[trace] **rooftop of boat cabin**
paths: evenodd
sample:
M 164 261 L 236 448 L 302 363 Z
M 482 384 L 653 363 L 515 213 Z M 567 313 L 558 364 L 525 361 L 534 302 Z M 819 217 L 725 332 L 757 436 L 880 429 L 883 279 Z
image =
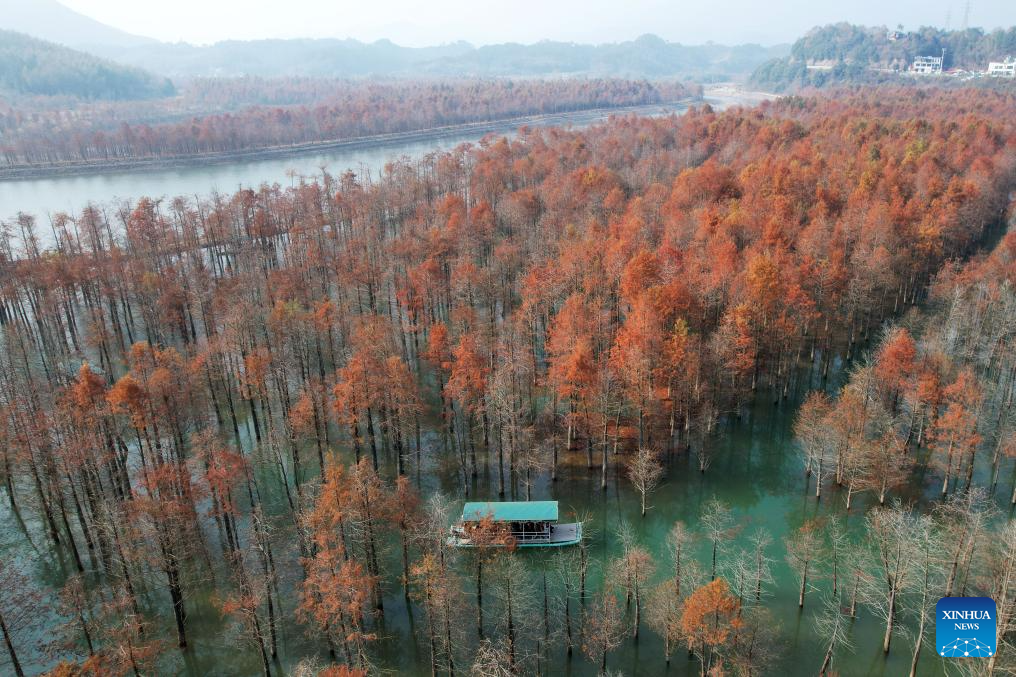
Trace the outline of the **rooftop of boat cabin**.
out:
M 477 522 L 487 517 L 496 522 L 556 522 L 558 518 L 558 501 L 523 501 L 521 502 L 470 502 L 465 504 L 462 514 L 462 522 Z

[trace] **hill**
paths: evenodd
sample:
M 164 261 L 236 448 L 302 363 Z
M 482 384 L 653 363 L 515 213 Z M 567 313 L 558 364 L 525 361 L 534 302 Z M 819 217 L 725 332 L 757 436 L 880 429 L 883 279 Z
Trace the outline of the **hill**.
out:
M 27 34 L 73 47 L 99 45 L 118 48 L 156 44 L 156 40 L 131 34 L 107 25 L 72 10 L 54 0 L 0 0 L 0 28 Z
M 815 28 L 795 42 L 787 56 L 772 60 L 760 66 L 750 80 L 758 86 L 779 89 L 807 86 L 820 86 L 848 82 L 876 82 L 895 78 L 897 73 L 906 71 L 916 56 L 945 54 L 944 69 L 984 70 L 990 60 L 1000 60 L 1007 55 L 1016 54 L 1016 27 L 987 33 L 978 28 L 953 31 L 924 27 L 912 32 L 890 31 L 885 27 L 867 27 L 840 23 Z
M 174 93 L 172 82 L 138 69 L 124 66 L 60 45 L 10 31 L 0 30 L 0 94 L 40 96 L 65 96 L 93 100 L 125 100 L 166 96 Z
M 480 75 L 512 74 L 517 75 L 563 72 L 570 73 L 590 73 L 650 77 L 692 77 L 703 79 L 734 77 L 748 73 L 763 60 L 786 52 L 786 46 L 766 47 L 755 45 L 728 46 L 713 44 L 690 46 L 668 42 L 655 35 L 644 35 L 633 41 L 593 45 L 545 41 L 531 45 L 507 44 L 482 47 L 467 55 L 435 65 L 452 71 Z
M 288 39 L 280 40 L 225 41 L 213 45 L 199 46 L 183 43 L 167 43 L 124 49 L 95 46 L 91 51 L 102 56 L 173 77 L 229 77 L 244 76 L 277 77 L 303 76 L 312 77 L 356 77 L 372 75 L 409 74 L 418 70 L 420 65 L 467 53 L 473 49 L 468 43 L 458 43 L 436 47 L 414 48 L 402 47 L 384 39 L 370 44 L 350 39 Z
M 244 76 L 272 77 L 459 76 L 536 76 L 576 74 L 598 77 L 673 77 L 710 81 L 747 78 L 761 63 L 788 55 L 788 45 L 768 47 L 752 44 L 731 46 L 715 44 L 685 45 L 666 41 L 652 34 L 616 43 L 592 44 L 546 41 L 531 44 L 505 43 L 478 47 L 463 41 L 423 48 L 404 47 L 385 39 L 370 43 L 349 39 L 305 39 L 225 41 L 210 45 L 161 42 L 122 31 L 71 10 L 55 0 L 0 0 L 0 28 L 79 48 L 106 59 L 173 77 L 221 77 Z
M 206 46 L 183 44 L 161 44 L 123 49 L 96 47 L 92 52 L 172 77 L 251 75 L 265 77 L 302 76 L 327 77 L 392 76 L 533 76 L 577 74 L 599 77 L 673 77 L 712 80 L 746 77 L 764 61 L 787 54 L 787 46 L 767 47 L 756 45 L 727 46 L 714 44 L 691 46 L 671 43 L 651 34 L 629 41 L 596 45 L 547 41 L 528 45 L 509 43 L 477 47 L 463 41 L 440 46 L 420 48 L 403 47 L 384 39 L 370 44 L 350 39 L 228 41 Z

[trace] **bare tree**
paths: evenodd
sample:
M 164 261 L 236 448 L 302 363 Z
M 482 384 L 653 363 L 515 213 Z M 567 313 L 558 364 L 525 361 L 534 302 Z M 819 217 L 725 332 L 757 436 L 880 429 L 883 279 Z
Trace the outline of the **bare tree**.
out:
M 701 586 L 703 582 L 701 569 L 691 553 L 695 543 L 695 534 L 681 521 L 676 521 L 667 536 L 667 544 L 671 556 L 672 576 L 675 586 L 675 592 L 679 598 L 683 598 L 692 591 Z
M 924 640 L 929 628 L 929 614 L 933 615 L 937 601 L 936 591 L 940 589 L 945 576 L 939 555 L 942 543 L 934 527 L 933 520 L 927 516 L 920 516 L 913 520 L 910 536 L 916 561 L 914 567 L 915 587 L 918 591 L 916 595 L 910 596 L 905 601 L 905 610 L 915 617 L 917 625 L 914 629 L 914 646 L 909 675 L 915 677 Z
M 412 567 L 411 572 L 417 597 L 426 614 L 426 635 L 429 646 L 432 672 L 436 674 L 439 668 L 445 670 L 450 674 L 454 673 L 458 631 L 462 627 L 457 621 L 459 611 L 457 601 L 457 581 L 449 576 L 449 572 L 434 553 L 427 553 Z
M 936 508 L 934 515 L 944 532 L 944 541 L 952 544 L 947 551 L 947 566 L 944 596 L 963 596 L 975 554 L 991 521 L 996 513 L 996 509 L 983 489 L 972 490 L 953 495 Z
M 724 503 L 714 498 L 705 503 L 700 521 L 711 545 L 711 557 L 710 580 L 715 580 L 717 576 L 717 557 L 721 548 L 735 531 L 731 509 Z
M 460 642 L 460 635 L 465 626 L 456 620 L 464 616 L 462 607 L 461 588 L 453 567 L 455 550 L 448 542 L 448 525 L 450 521 L 451 507 L 446 497 L 440 494 L 434 494 L 428 499 L 416 538 L 424 554 L 411 568 L 416 596 L 425 610 L 427 621 L 426 630 L 430 652 L 432 669 L 436 672 L 440 668 L 454 673 L 456 663 L 455 658 Z
M 647 497 L 657 486 L 664 472 L 664 468 L 658 459 L 658 455 L 654 450 L 640 447 L 629 463 L 627 471 L 628 476 L 633 485 L 640 494 L 641 500 L 641 516 L 645 516 L 647 508 L 646 503 Z
M 680 621 L 683 608 L 683 599 L 680 594 L 676 580 L 672 578 L 667 578 L 651 590 L 648 598 L 646 613 L 649 625 L 664 641 L 664 659 L 669 666 L 673 648 L 683 639 Z
M 733 637 L 732 645 L 729 649 L 730 661 L 737 674 L 747 677 L 769 674 L 780 652 L 779 639 L 780 627 L 767 609 L 756 606 L 745 610 L 739 609 L 742 613 L 740 620 L 740 627 Z
M 1016 628 L 1016 522 L 1010 521 L 1002 528 L 1000 536 L 994 543 L 994 550 L 992 554 L 991 581 L 991 597 L 996 600 L 998 612 L 996 620 L 998 644 L 988 663 L 988 673 L 993 674 L 1000 655 L 1008 654 L 1011 668 L 1013 649 L 1011 641 L 1012 633 Z
M 622 614 L 616 598 L 610 590 L 604 589 L 595 604 L 586 610 L 585 629 L 585 635 L 583 643 L 583 651 L 590 660 L 599 661 L 601 673 L 606 671 L 608 653 L 621 644 L 625 635 L 625 631 Z
M 495 563 L 497 584 L 494 588 L 494 595 L 498 605 L 496 624 L 504 643 L 504 650 L 508 660 L 508 668 L 515 674 L 529 671 L 524 665 L 532 653 L 525 650 L 524 639 L 533 626 L 533 620 L 537 617 L 535 593 L 525 564 L 518 557 L 506 556 Z
M 832 586 L 832 595 L 839 595 L 844 567 L 844 564 L 851 542 L 841 519 L 837 516 L 831 516 L 825 524 L 823 531 L 825 536 L 823 557 L 828 567 L 828 571 Z
M 610 569 L 614 580 L 623 581 L 628 602 L 634 601 L 634 609 L 632 636 L 637 642 L 640 627 L 642 608 L 642 601 L 647 582 L 652 576 L 655 570 L 655 566 L 649 553 L 643 548 L 633 544 L 626 544 L 624 554 L 612 563 Z
M 563 617 L 564 625 L 562 629 L 567 655 L 571 657 L 577 642 L 578 626 L 579 617 L 577 617 L 573 605 L 578 599 L 578 582 L 575 574 L 580 571 L 582 565 L 580 553 L 572 549 L 565 549 L 561 548 L 553 555 L 552 570 L 553 578 L 557 583 L 561 592 L 556 601 L 556 605 Z
M 820 553 L 821 540 L 817 524 L 813 521 L 808 521 L 785 539 L 787 561 L 793 570 L 799 582 L 799 595 L 798 602 L 799 608 L 803 608 L 809 584 L 809 576 Z
M 515 541 L 510 532 L 503 523 L 497 523 L 489 516 L 485 516 L 469 531 L 470 547 L 468 553 L 474 566 L 475 574 L 476 622 L 478 637 L 482 640 L 484 636 L 484 609 L 483 605 L 484 595 L 484 574 L 486 565 L 490 563 L 496 558 L 515 550 Z
M 883 652 L 888 653 L 899 610 L 902 595 L 914 584 L 913 569 L 915 554 L 914 527 L 915 517 L 898 503 L 888 508 L 876 508 L 866 517 L 867 539 L 870 544 L 866 566 L 871 575 L 862 577 L 862 596 L 868 607 L 885 622 L 885 632 L 883 642 Z
M 96 655 L 95 630 L 95 611 L 92 599 L 81 575 L 75 575 L 68 578 L 59 594 L 59 611 L 61 615 L 68 619 L 61 627 L 60 649 L 76 649 L 79 645 L 79 641 L 83 639 L 89 657 Z
M 760 528 L 751 534 L 748 547 L 739 549 L 726 566 L 721 568 L 725 570 L 724 577 L 731 582 L 732 591 L 743 606 L 759 605 L 766 591 L 765 587 L 775 582 L 772 572 L 772 559 L 766 554 L 766 550 L 773 540 L 766 529 Z
M 817 631 L 819 635 L 826 638 L 826 649 L 819 673 L 820 676 L 831 674 L 831 666 L 837 651 L 841 650 L 852 651 L 852 646 L 849 639 L 849 618 L 842 613 L 838 598 L 834 595 L 822 598 L 822 611 L 815 621 Z
M 513 677 L 519 673 L 512 668 L 511 658 L 506 643 L 502 641 L 493 641 L 489 639 L 482 639 L 476 649 L 474 661 L 470 669 L 470 674 L 474 677 Z
M 700 473 L 705 473 L 712 463 L 714 450 L 712 439 L 719 417 L 717 405 L 710 400 L 704 400 L 700 406 L 691 435 L 694 439 L 696 456 Z
M 814 391 L 809 393 L 799 410 L 794 425 L 794 432 L 804 456 L 806 473 L 809 477 L 813 472 L 816 476 L 815 498 L 820 498 L 824 476 L 831 473 L 832 464 L 827 462 L 833 446 L 829 421 L 832 404 L 828 395 L 822 391 Z
M 539 445 L 532 442 L 533 434 L 532 426 L 519 430 L 519 439 L 522 446 L 516 451 L 514 461 L 514 470 L 518 478 L 525 487 L 526 500 L 532 500 L 532 490 L 541 472 L 548 468 L 546 451 Z
M 884 505 L 889 490 L 903 484 L 909 476 L 910 469 L 913 464 L 913 456 L 907 454 L 904 441 L 896 432 L 895 427 L 890 424 L 880 436 L 865 447 L 866 455 L 863 466 L 860 488 L 872 490 L 877 493 L 879 504 Z

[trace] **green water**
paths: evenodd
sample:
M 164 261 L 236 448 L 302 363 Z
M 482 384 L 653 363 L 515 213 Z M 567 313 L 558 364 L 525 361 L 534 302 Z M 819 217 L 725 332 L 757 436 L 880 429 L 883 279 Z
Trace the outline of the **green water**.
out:
M 772 674 L 817 675 L 826 648 L 825 639 L 817 634 L 813 624 L 822 607 L 820 596 L 830 592 L 831 581 L 821 569 L 811 583 L 803 612 L 797 607 L 799 584 L 785 560 L 784 537 L 808 520 L 839 515 L 856 544 L 863 538 L 865 512 L 875 502 L 868 494 L 855 495 L 851 511 L 847 514 L 843 495 L 826 486 L 821 501 L 814 499 L 814 483 L 809 484 L 791 432 L 797 402 L 809 388 L 832 387 L 816 376 L 803 375 L 793 396 L 774 405 L 773 398 L 762 394 L 740 414 L 724 419 L 714 441 L 714 459 L 706 473 L 700 473 L 693 453 L 675 453 L 667 465 L 665 478 L 649 500 L 651 507 L 644 519 L 640 514 L 639 497 L 612 458 L 606 491 L 600 488 L 599 468 L 587 469 L 584 448 L 566 456 L 554 483 L 544 474 L 532 489 L 532 499 L 555 499 L 560 502 L 563 522 L 573 513 L 588 513 L 593 519 L 586 531 L 591 562 L 591 590 L 600 590 L 604 565 L 622 553 L 617 527 L 626 521 L 637 535 L 638 543 L 650 552 L 657 567 L 653 585 L 671 574 L 666 535 L 678 519 L 700 534 L 699 520 L 704 503 L 715 497 L 732 508 L 736 532 L 721 548 L 720 569 L 738 548 L 750 548 L 750 536 L 761 527 L 773 538 L 766 552 L 772 559 L 774 582 L 766 588 L 763 602 L 779 626 L 778 655 Z M 849 633 L 854 649 L 839 652 L 833 667 L 842 675 L 896 675 L 908 672 L 913 647 L 903 628 L 895 634 L 889 657 L 882 653 L 883 623 L 861 607 Z M 669 670 L 663 658 L 663 641 L 647 627 L 644 619 L 638 643 L 628 639 L 608 657 L 608 669 L 628 675 L 699 675 L 699 662 L 688 658 L 684 646 L 675 648 Z M 402 606 L 395 606 L 386 626 L 388 637 L 377 646 L 380 664 L 404 674 L 430 674 L 429 652 L 421 636 L 414 639 Z M 542 573 L 549 570 L 550 597 L 560 596 L 562 587 L 553 580 L 553 550 L 529 549 L 512 555 L 524 561 L 531 575 L 532 636 L 542 638 Z M 552 639 L 546 662 L 541 667 L 550 674 L 595 675 L 599 668 L 578 653 L 568 661 L 563 638 Z M 922 505 L 935 492 L 935 481 L 916 481 L 894 496 Z M 944 674 L 944 664 L 932 651 L 924 651 L 918 674 Z M 697 562 L 708 572 L 711 544 L 701 534 L 695 546 Z M 474 495 L 496 499 L 497 477 L 481 477 Z M 452 496 L 458 488 L 453 478 L 447 478 L 439 489 Z M 561 628 L 564 616 L 552 603 L 552 627 Z M 474 615 L 470 607 L 462 620 L 473 637 Z M 462 578 L 465 592 L 472 595 L 473 582 L 468 573 Z M 525 489 L 519 486 L 510 498 L 525 499 Z M 397 571 L 399 563 L 392 557 L 389 565 Z
M 803 612 L 797 606 L 798 584 L 784 558 L 783 538 L 807 520 L 839 514 L 856 544 L 862 540 L 865 511 L 874 503 L 870 494 L 856 494 L 850 514 L 844 511 L 844 496 L 827 486 L 817 502 L 790 432 L 797 403 L 809 388 L 833 388 L 837 383 L 823 383 L 815 371 L 802 374 L 789 398 L 778 402 L 762 393 L 739 414 L 723 417 L 712 440 L 714 459 L 706 473 L 700 473 L 695 455 L 679 451 L 668 459 L 664 481 L 649 498 L 650 511 L 641 518 L 638 497 L 612 456 L 606 491 L 600 488 L 599 468 L 587 470 L 584 448 L 562 457 L 556 483 L 545 472 L 536 478 L 531 498 L 559 500 L 563 522 L 576 512 L 590 515 L 586 536 L 590 558 L 590 603 L 601 586 L 606 563 L 622 553 L 616 530 L 626 521 L 657 564 L 652 585 L 671 575 L 666 534 L 678 519 L 700 534 L 695 546 L 696 561 L 708 572 L 709 546 L 698 525 L 703 504 L 714 497 L 731 506 L 737 531 L 721 548 L 720 569 L 737 548 L 748 548 L 751 534 L 763 527 L 773 538 L 766 552 L 773 561 L 774 582 L 766 587 L 763 601 L 778 626 L 778 659 L 771 674 L 817 675 L 826 645 L 813 626 L 832 584 L 822 570 L 813 579 Z M 510 555 L 525 563 L 529 587 L 520 591 L 520 653 L 540 655 L 538 666 L 545 674 L 595 675 L 599 667 L 582 656 L 579 647 L 568 660 L 562 635 L 561 583 L 554 567 L 555 549 L 530 549 Z M 191 645 L 185 653 L 171 648 L 160 665 L 160 673 L 196 675 L 259 675 L 261 665 L 254 649 L 225 627 L 209 592 L 207 586 L 191 583 L 187 606 Z M 397 579 L 402 563 L 393 541 L 385 552 L 385 615 L 372 627 L 378 638 L 369 649 L 378 668 L 399 674 L 424 675 L 431 672 L 423 609 L 414 604 L 408 607 Z M 308 656 L 326 664 L 323 645 L 292 620 L 300 569 L 295 539 L 283 507 L 284 499 L 276 474 L 263 465 L 258 474 L 267 504 L 276 508 L 274 544 L 285 623 L 280 624 L 278 672 L 290 672 L 298 661 Z M 900 675 L 908 671 L 912 648 L 904 620 L 888 657 L 880 650 L 884 624 L 861 605 L 849 631 L 853 649 L 839 651 L 833 667 L 842 675 Z M 35 546 L 29 546 L 17 520 L 6 509 L 0 515 L 0 555 L 17 561 L 30 570 L 39 586 L 57 587 L 70 571 L 70 562 L 52 551 L 30 508 L 23 511 Z M 609 655 L 609 669 L 629 675 L 699 675 L 699 664 L 678 646 L 668 669 L 664 662 L 662 641 L 643 620 L 640 641 L 627 640 Z M 431 432 L 424 435 L 424 463 L 419 476 L 424 496 L 440 491 L 460 504 L 464 499 L 453 469 L 440 449 L 441 437 Z M 35 625 L 21 633 L 23 661 L 33 673 L 53 664 L 42 648 L 59 621 L 50 608 L 42 606 Z M 459 634 L 470 642 L 476 641 L 472 570 L 465 556 L 456 564 L 465 598 Z M 144 582 L 143 602 L 169 633 L 172 620 L 160 577 L 153 576 Z M 927 507 L 939 482 L 917 474 L 911 484 L 893 496 Z M 486 461 L 469 499 L 496 498 L 497 482 L 491 462 Z M 552 635 L 549 645 L 543 646 L 543 573 L 548 574 Z M 918 674 L 943 674 L 947 670 L 942 660 L 925 650 Z M 488 635 L 496 634 L 494 591 L 488 589 Z M 219 543 L 209 524 L 206 540 L 214 558 Z M 525 499 L 525 488 L 516 484 L 507 498 Z M 837 362 L 832 379 L 840 379 L 844 370 Z M 1003 467 L 1000 495 L 1011 467 Z M 535 657 L 525 664 L 530 672 L 538 668 Z M 382 470 L 390 478 L 394 466 L 389 461 Z M 580 607 L 573 601 L 576 627 Z

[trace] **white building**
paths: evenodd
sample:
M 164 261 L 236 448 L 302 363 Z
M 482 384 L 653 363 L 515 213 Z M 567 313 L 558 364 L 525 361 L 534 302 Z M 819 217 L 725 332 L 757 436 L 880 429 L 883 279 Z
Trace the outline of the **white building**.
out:
M 987 74 L 992 77 L 1016 78 L 1016 59 L 1008 55 L 1003 62 L 989 62 Z
M 914 73 L 924 75 L 937 75 L 942 73 L 944 57 L 922 56 L 917 56 L 914 60 L 911 70 Z

